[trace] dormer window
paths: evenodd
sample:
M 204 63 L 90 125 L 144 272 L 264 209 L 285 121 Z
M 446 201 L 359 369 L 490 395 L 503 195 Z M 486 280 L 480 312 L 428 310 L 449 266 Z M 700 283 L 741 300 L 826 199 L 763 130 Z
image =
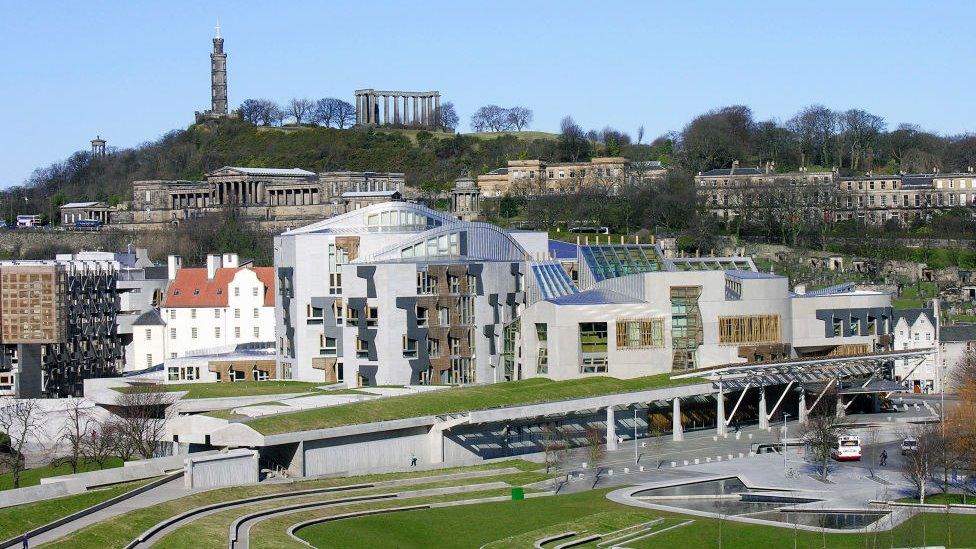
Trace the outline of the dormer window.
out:
M 222 295 L 222 289 L 220 288 L 219 287 L 216 291 L 217 295 Z
M 198 295 L 200 294 L 200 290 L 198 289 L 194 289 L 193 295 Z
M 181 291 L 179 289 L 175 289 L 174 292 L 174 296 L 179 295 L 180 295 Z

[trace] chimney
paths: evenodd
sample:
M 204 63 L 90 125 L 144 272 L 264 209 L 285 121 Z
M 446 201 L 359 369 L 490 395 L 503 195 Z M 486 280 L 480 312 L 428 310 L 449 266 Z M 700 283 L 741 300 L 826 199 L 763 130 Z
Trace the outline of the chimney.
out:
M 224 253 L 222 260 L 222 266 L 226 268 L 235 268 L 239 267 L 239 258 L 238 254 L 234 253 Z
M 182 257 L 174 255 L 169 255 L 167 260 L 168 270 L 168 280 L 171 281 L 175 279 L 177 272 L 182 266 Z
M 221 268 L 222 264 L 222 260 L 221 255 L 215 254 L 208 254 L 206 262 L 207 270 L 207 274 L 208 280 L 213 280 L 217 269 Z

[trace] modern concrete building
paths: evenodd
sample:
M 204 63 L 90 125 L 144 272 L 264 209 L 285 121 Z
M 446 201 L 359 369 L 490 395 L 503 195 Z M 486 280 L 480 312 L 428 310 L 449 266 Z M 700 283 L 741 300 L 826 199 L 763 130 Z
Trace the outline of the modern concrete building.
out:
M 249 264 L 241 265 L 236 254 L 208 255 L 206 268 L 183 268 L 179 257 L 171 256 L 167 268 L 168 285 L 158 311 L 149 309 L 134 322 L 135 358 L 127 370 L 139 371 L 165 364 L 167 381 L 197 381 L 201 375 L 199 369 L 178 367 L 171 359 L 225 352 L 243 344 L 274 341 L 274 270 L 270 267 L 254 267 Z M 279 377 L 272 371 L 270 377 Z

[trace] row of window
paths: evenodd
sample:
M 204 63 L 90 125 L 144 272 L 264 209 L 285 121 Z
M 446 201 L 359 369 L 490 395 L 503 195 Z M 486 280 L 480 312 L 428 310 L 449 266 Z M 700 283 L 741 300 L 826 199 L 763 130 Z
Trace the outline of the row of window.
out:
M 467 336 L 467 352 L 466 352 L 461 338 L 447 337 L 449 356 L 456 357 L 464 354 L 473 355 L 475 346 L 474 332 L 470 331 Z M 338 355 L 337 338 L 320 334 L 320 356 L 333 357 Z M 402 339 L 402 357 L 407 358 L 416 358 L 418 354 L 419 341 L 404 335 Z M 435 358 L 442 356 L 441 343 L 439 339 L 427 338 L 426 347 L 428 357 Z M 356 358 L 369 358 L 370 341 L 356 337 Z
M 177 328 L 169 328 L 169 339 L 173 340 L 177 339 Z M 190 331 L 191 339 L 197 339 L 198 337 L 199 331 L 197 327 L 191 327 Z M 152 341 L 152 329 L 145 329 L 145 341 Z M 241 327 L 234 327 L 234 337 L 238 340 L 241 336 Z M 221 338 L 221 327 L 214 327 L 214 338 Z M 260 338 L 260 328 L 255 326 L 253 329 L 253 338 Z
M 432 295 L 436 294 L 437 278 L 431 275 L 426 271 L 417 271 L 417 295 Z M 448 274 L 447 276 L 448 290 L 450 294 L 460 294 L 462 289 L 461 278 L 460 276 Z M 467 274 L 465 278 L 467 293 L 475 293 L 477 285 L 477 280 L 475 275 Z
M 221 319 L 221 308 L 213 308 L 213 319 Z M 190 319 L 198 319 L 198 309 L 194 308 L 190 308 Z M 234 318 L 237 319 L 241 318 L 241 309 L 236 307 L 233 311 Z M 169 309 L 169 320 L 176 320 L 176 309 Z M 253 308 L 252 313 L 253 318 L 260 318 L 260 308 Z

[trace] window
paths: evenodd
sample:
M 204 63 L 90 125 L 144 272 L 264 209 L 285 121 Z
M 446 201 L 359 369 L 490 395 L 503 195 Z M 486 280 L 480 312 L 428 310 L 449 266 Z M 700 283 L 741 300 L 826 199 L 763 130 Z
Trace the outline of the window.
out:
M 837 318 L 833 318 L 832 323 L 833 337 L 841 337 L 843 334 L 843 321 Z
M 348 250 L 334 244 L 329 244 L 328 249 L 328 267 L 330 286 L 330 294 L 336 295 L 341 293 L 342 280 L 341 275 L 342 266 L 348 262 Z
M 240 319 L 240 310 L 239 308 L 235 308 L 234 311 L 234 318 L 236 319 Z
M 214 330 L 214 336 L 219 339 L 221 336 L 221 331 L 220 327 L 215 327 Z
M 435 293 L 436 279 L 430 276 L 428 272 L 421 272 L 417 272 L 417 295 L 427 295 Z
M 169 317 L 171 320 L 175 320 L 176 316 L 176 312 L 175 309 L 171 309 L 169 312 Z
M 196 327 L 192 327 L 191 330 L 191 339 L 197 339 L 198 331 L 198 330 Z
M 872 316 L 867 316 L 867 335 L 877 335 L 877 319 Z
M 341 277 L 341 273 L 330 273 L 330 294 L 336 295 L 337 294 L 341 294 L 341 284 L 342 286 Z
M 259 327 L 254 327 L 253 330 L 253 336 L 256 340 L 257 339 L 260 337 L 260 331 Z
M 367 306 L 365 309 L 366 315 L 366 327 L 376 327 L 378 324 L 378 307 L 371 307 Z
M 664 343 L 663 338 L 663 319 L 641 319 L 637 320 L 631 320 L 617 321 L 616 328 L 617 348 L 624 349 L 632 349 L 658 347 L 663 347 Z
M 333 308 L 336 320 L 337 325 L 343 325 L 343 302 L 341 298 L 338 298 L 333 304 Z
M 153 366 L 153 355 L 151 354 L 147 354 L 146 357 L 146 367 L 149 367 Z
M 477 293 L 477 277 L 472 274 L 466 274 L 466 282 L 467 288 L 466 293 L 475 294 Z
M 428 309 L 424 307 L 418 307 L 416 308 L 417 324 L 418 327 L 424 327 L 428 326 Z
M 537 353 L 536 374 L 548 374 L 548 348 L 547 325 L 546 323 L 535 323 L 537 339 L 538 341 Z
M 197 315 L 197 311 L 195 308 L 191 308 L 190 311 L 190 315 L 191 319 L 196 319 Z
M 449 293 L 454 294 L 460 294 L 460 277 L 453 275 L 448 275 L 447 277 L 449 289 Z
M 149 341 L 150 340 L 152 339 L 152 330 L 150 329 L 145 329 L 145 340 Z
M 324 317 L 324 308 L 320 307 L 314 307 L 311 305 L 307 305 L 307 315 L 309 320 L 317 320 L 321 321 Z
M 428 338 L 427 341 L 427 349 L 428 357 L 432 358 L 440 356 L 440 340 L 436 339 Z
M 346 322 L 348 326 L 359 326 L 359 309 L 349 308 L 347 312 Z
M 177 358 L 177 353 L 175 352 L 171 352 L 170 355 L 169 359 L 173 359 Z
M 780 338 L 780 320 L 778 315 L 755 315 L 751 316 L 727 317 L 719 317 L 719 344 L 760 343 L 777 342 Z
M 170 328 L 170 338 L 171 340 L 175 340 L 176 338 L 176 329 L 174 328 Z
M 413 358 L 417 356 L 418 348 L 418 340 L 409 338 L 407 336 L 403 336 L 403 351 L 402 353 L 404 357 Z
M 239 287 L 235 287 L 234 290 L 234 295 L 235 297 L 239 297 L 240 295 L 240 289 Z
M 178 367 L 171 367 L 167 369 L 167 377 L 168 381 L 179 381 L 180 378 L 179 369 Z
M 327 356 L 337 356 L 337 339 L 333 337 L 325 336 L 324 334 L 320 336 L 320 354 Z
M 253 287 L 252 290 L 252 296 L 254 297 L 258 297 L 259 293 L 259 288 L 257 287 Z
M 591 322 L 587 323 L 580 323 L 579 328 L 580 344 L 583 353 L 606 353 L 608 348 L 608 338 L 607 323 L 603 322 Z
M 369 358 L 369 342 L 365 340 L 356 337 L 356 354 L 357 358 Z
M 438 309 L 438 321 L 440 326 L 446 326 L 450 325 L 450 319 L 449 308 L 443 307 Z
M 608 370 L 608 362 L 606 357 L 584 357 L 580 366 L 580 373 L 606 373 Z
M 459 320 L 461 325 L 467 325 L 474 324 L 474 299 L 469 296 L 464 296 L 459 298 L 458 303 Z
M 240 339 L 241 335 L 241 328 L 239 327 L 235 327 L 234 330 L 234 335 L 235 339 Z
M 219 308 L 218 309 L 214 309 L 214 317 L 215 319 L 219 319 L 220 318 L 220 314 L 221 312 Z
M 254 308 L 253 311 L 253 318 L 257 319 L 258 317 L 259 319 L 259 308 Z
M 448 344 L 451 356 L 458 356 L 462 354 L 461 349 L 461 338 L 448 337 Z

